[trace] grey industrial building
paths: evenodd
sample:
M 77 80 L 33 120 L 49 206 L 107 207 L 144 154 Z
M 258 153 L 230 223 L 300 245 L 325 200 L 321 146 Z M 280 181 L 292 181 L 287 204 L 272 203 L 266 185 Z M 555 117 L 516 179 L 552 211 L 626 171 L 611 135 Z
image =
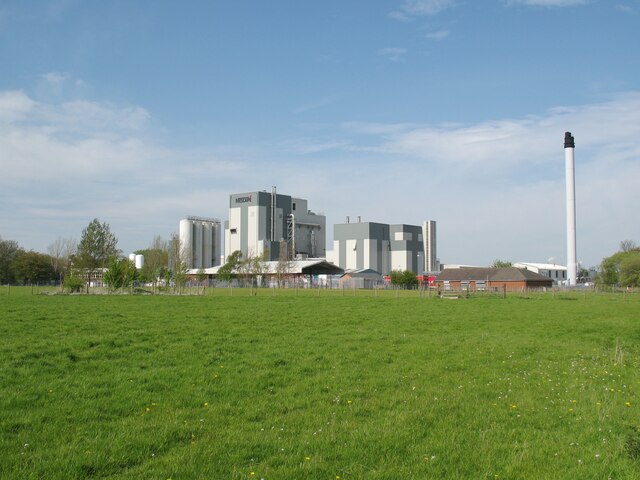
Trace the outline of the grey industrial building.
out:
M 321 258 L 326 256 L 326 217 L 309 210 L 307 200 L 277 193 L 275 187 L 271 192 L 261 191 L 232 194 L 229 201 L 229 220 L 225 222 L 225 258 L 235 251 L 240 250 L 244 258 L 266 255 L 266 260 L 277 260 L 281 258 L 281 247 L 288 250 L 282 254 L 291 259 Z
M 371 269 L 387 276 L 392 270 L 411 270 L 418 275 L 436 268 L 437 262 L 435 255 L 435 221 L 429 221 L 420 226 L 401 224 L 392 225 L 372 222 L 359 222 L 354 223 L 334 224 L 334 236 L 333 251 L 328 254 L 328 260 L 333 262 L 345 270 Z M 429 256 L 429 262 L 425 261 L 425 256 Z

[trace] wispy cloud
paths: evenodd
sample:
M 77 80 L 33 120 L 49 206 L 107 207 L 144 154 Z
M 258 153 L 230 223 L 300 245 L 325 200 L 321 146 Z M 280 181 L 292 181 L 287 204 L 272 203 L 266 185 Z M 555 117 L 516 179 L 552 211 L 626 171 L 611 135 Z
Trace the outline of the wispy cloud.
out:
M 638 8 L 631 5 L 625 4 L 619 4 L 615 7 L 620 11 L 627 14 L 637 14 L 638 12 Z
M 377 54 L 392 61 L 398 61 L 404 58 L 404 56 L 407 52 L 407 50 L 403 48 L 389 47 L 378 50 Z
M 316 110 L 331 104 L 336 100 L 336 96 L 328 96 L 296 107 L 291 111 L 295 114 L 305 113 L 311 111 Z
M 41 75 L 39 76 L 48 82 L 55 84 L 58 84 L 69 79 L 70 75 L 67 73 L 54 72 L 50 72 Z
M 588 4 L 590 0 L 507 0 L 507 5 L 521 5 L 540 6 L 563 7 Z
M 408 21 L 415 17 L 426 16 L 433 16 L 438 14 L 443 11 L 456 6 L 459 3 L 455 0 L 405 0 L 399 10 L 394 11 L 389 14 L 390 17 L 401 21 Z
M 425 33 L 425 37 L 431 40 L 434 40 L 439 41 L 444 39 L 449 36 L 450 32 L 449 30 L 440 30 L 438 31 L 430 32 L 426 34 Z

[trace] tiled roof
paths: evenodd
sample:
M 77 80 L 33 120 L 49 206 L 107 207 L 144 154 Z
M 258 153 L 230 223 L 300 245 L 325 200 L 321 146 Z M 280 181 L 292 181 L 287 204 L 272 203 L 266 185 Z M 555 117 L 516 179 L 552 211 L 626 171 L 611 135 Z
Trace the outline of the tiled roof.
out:
M 436 277 L 435 281 L 500 281 L 504 282 L 527 281 L 544 281 L 548 282 L 552 279 L 529 270 L 512 267 L 506 268 L 467 268 L 445 269 Z

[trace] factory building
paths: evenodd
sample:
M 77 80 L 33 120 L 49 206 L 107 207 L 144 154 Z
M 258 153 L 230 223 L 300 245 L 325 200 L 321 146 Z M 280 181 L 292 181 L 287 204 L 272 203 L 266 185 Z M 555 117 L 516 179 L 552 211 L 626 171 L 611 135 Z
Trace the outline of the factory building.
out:
M 309 211 L 307 200 L 280 194 L 273 188 L 272 192 L 263 191 L 233 194 L 230 196 L 229 211 L 229 219 L 225 224 L 225 259 L 235 251 L 240 250 L 244 258 L 266 255 L 266 260 L 277 260 L 281 258 L 300 259 L 325 257 L 326 251 L 326 216 Z M 282 247 L 287 249 L 280 256 Z
M 334 225 L 334 250 L 328 254 L 328 260 L 346 270 L 370 269 L 387 276 L 392 270 L 410 270 L 418 274 L 429 271 L 425 257 L 429 255 L 435 257 L 435 221 L 429 221 L 420 226 L 401 224 L 390 225 L 372 222 L 362 222 L 348 223 Z M 427 247 L 425 247 L 425 227 L 427 234 Z M 436 263 L 438 259 L 433 259 L 432 265 Z
M 179 235 L 180 243 L 180 255 L 182 260 L 189 269 L 204 269 L 220 265 L 221 249 L 221 221 L 216 219 L 190 216 L 180 221 Z
M 440 265 L 437 257 L 436 244 L 436 222 L 433 220 L 423 221 L 422 228 L 422 235 L 424 240 L 423 244 L 424 248 L 424 254 L 425 264 L 424 271 L 428 273 L 436 273 L 440 271 Z

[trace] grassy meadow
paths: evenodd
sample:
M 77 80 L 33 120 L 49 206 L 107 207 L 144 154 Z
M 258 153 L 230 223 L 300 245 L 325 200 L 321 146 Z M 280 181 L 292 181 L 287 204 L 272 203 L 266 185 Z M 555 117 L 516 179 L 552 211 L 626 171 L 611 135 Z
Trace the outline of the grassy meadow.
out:
M 261 290 L 255 297 L 242 290 L 211 292 L 206 296 L 32 295 L 30 290 L 15 289 L 0 296 L 0 479 L 14 479 L 390 479 L 466 478 L 475 479 L 640 479 L 640 299 L 637 295 L 572 293 L 444 300 L 411 294 L 348 294 L 327 291 Z

